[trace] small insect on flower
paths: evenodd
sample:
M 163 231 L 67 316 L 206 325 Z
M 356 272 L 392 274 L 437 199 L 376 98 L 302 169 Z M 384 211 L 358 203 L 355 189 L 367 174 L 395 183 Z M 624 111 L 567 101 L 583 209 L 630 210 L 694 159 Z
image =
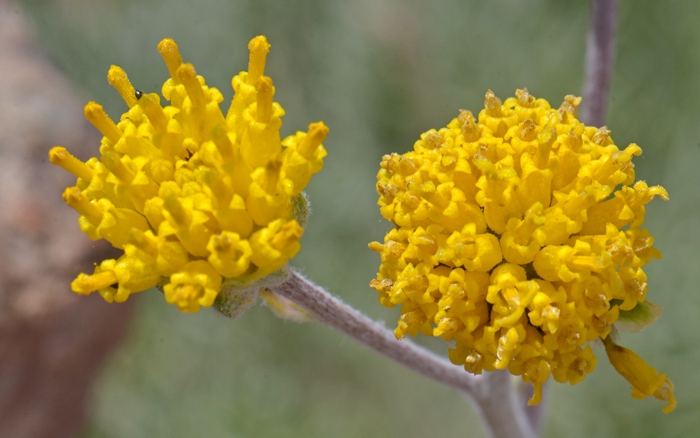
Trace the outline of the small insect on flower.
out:
M 552 109 L 547 101 L 533 97 L 524 88 L 503 103 L 489 90 L 477 120 L 470 111 L 463 111 L 443 129 L 426 131 L 410 153 L 384 156 L 376 183 L 382 215 L 396 226 L 385 235 L 384 243 L 372 242 L 369 247 L 381 254 L 380 272 L 370 285 L 379 292 L 379 302 L 386 307 L 401 306 L 401 315 L 395 333 L 398 338 L 419 333 L 455 341 L 455 347 L 449 350 L 450 360 L 474 374 L 503 368 L 536 386 L 531 405 L 540 402 L 543 383 L 551 376 L 558 382 L 578 383 L 595 369 L 597 358 L 588 342 L 603 338 L 611 363 L 635 387 L 633 397 L 652 395 L 669 403 L 665 411 L 675 408 L 672 383 L 627 349 L 609 347 L 613 324 L 646 301 L 647 277 L 642 268 L 653 258 L 662 258 L 649 231 L 643 227 L 646 206 L 656 195 L 667 201 L 668 195 L 664 188 L 636 181 L 632 158 L 642 152 L 635 143 L 620 151 L 613 141 L 609 129 L 585 126 L 576 119 L 581 99 L 569 95 L 558 109 Z
M 306 202 L 302 192 L 313 174 L 321 170 L 326 151 L 321 144 L 329 130 L 322 122 L 310 124 L 309 133 L 299 132 L 281 141 L 279 131 L 284 110 L 273 99 L 275 89 L 270 78 L 264 76 L 265 61 L 270 46 L 264 36 L 251 40 L 249 70 L 233 77 L 234 98 L 225 116 L 218 105 L 224 99 L 219 90 L 207 86 L 192 64 L 184 63 L 174 41 L 165 38 L 158 46 L 171 77 L 163 85 L 162 94 L 171 105 L 161 106 L 161 96 L 134 89 L 122 68 L 111 66 L 107 77 L 130 108 L 115 124 L 98 103 L 90 102 L 85 108 L 86 118 L 104 135 L 100 148 L 101 157 L 82 162 L 58 146 L 50 151 L 50 161 L 77 176 L 77 185 L 64 191 L 64 201 L 80 213 L 80 226 L 92 240 L 105 239 L 125 253 L 119 259 L 102 261 L 92 274 L 80 274 L 72 284 L 74 292 L 87 294 L 97 291 L 108 301 L 122 302 L 132 294 L 159 285 L 167 300 L 186 312 L 197 312 L 201 306 L 211 306 L 227 280 L 244 286 L 276 271 L 298 252 L 303 231 L 298 205 Z

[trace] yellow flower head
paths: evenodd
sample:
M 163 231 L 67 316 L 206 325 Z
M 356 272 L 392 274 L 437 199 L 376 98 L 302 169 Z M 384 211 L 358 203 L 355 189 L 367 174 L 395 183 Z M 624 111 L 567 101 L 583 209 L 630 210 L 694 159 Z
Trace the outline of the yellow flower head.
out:
M 456 344 L 448 353 L 451 361 L 474 373 L 504 368 L 536 386 L 532 404 L 540 402 L 542 383 L 551 376 L 558 382 L 578 383 L 595 368 L 596 358 L 587 342 L 607 337 L 621 312 L 629 311 L 646 299 L 647 283 L 642 266 L 661 255 L 652 245 L 654 238 L 642 227 L 646 204 L 658 195 L 668 200 L 665 189 L 636 181 L 632 157 L 642 152 L 635 143 L 619 151 L 606 128 L 587 127 L 576 119 L 581 99 L 568 95 L 559 109 L 552 109 L 546 100 L 533 98 L 525 88 L 503 103 L 490 91 L 477 121 L 470 111 L 463 111 L 443 129 L 426 131 L 410 153 L 384 156 L 377 184 L 382 215 L 396 226 L 385 235 L 384 244 L 373 242 L 370 247 L 381 254 L 380 272 L 370 285 L 379 292 L 379 301 L 386 307 L 402 306 L 396 334 L 439 336 Z M 639 393 L 658 396 L 658 383 Z
M 284 110 L 273 99 L 275 89 L 270 78 L 264 76 L 266 56 L 270 46 L 263 35 L 251 40 L 249 70 L 233 77 L 234 99 L 225 117 L 219 106 L 224 97 L 217 89 L 208 87 L 191 64 L 184 64 L 174 41 L 165 38 L 158 47 L 172 77 L 163 84 L 162 95 L 171 105 L 163 107 L 159 96 L 135 90 L 120 67 L 112 66 L 107 77 L 130 108 L 116 125 L 99 105 L 91 101 L 85 108 L 85 115 L 104 136 L 100 148 L 101 157 L 82 162 L 60 147 L 52 148 L 50 160 L 78 177 L 77 185 L 64 191 L 64 200 L 79 212 L 81 229 L 92 239 L 105 239 L 126 253 L 117 260 L 107 260 L 99 264 L 92 275 L 82 274 L 71 285 L 75 292 L 87 294 L 97 291 L 108 301 L 122 302 L 132 294 L 161 284 L 167 300 L 186 312 L 197 312 L 200 306 L 211 306 L 221 289 L 222 279 L 236 279 L 237 284 L 247 284 L 279 269 L 299 251 L 304 219 L 299 206 L 305 203 L 302 192 L 313 174 L 321 170 L 326 152 L 321 144 L 329 130 L 322 122 L 311 124 L 308 133 L 299 132 L 281 141 L 279 131 Z

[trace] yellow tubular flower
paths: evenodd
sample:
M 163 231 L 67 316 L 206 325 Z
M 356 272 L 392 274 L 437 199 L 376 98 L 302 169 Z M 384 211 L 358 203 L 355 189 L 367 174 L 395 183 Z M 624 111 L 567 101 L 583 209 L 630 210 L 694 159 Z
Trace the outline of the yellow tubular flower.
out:
M 663 374 L 659 375 L 656 369 L 650 366 L 642 359 L 632 351 L 616 344 L 611 339 L 607 338 L 604 341 L 606 352 L 615 369 L 632 384 L 632 397 L 639 399 L 643 399 L 649 396 L 653 396 L 659 400 L 667 401 L 668 405 L 662 410 L 667 413 L 675 409 L 676 405 L 676 400 L 673 394 L 673 385 L 669 379 Z
M 97 291 L 108 301 L 123 302 L 130 294 L 161 285 L 167 300 L 186 312 L 197 312 L 201 306 L 211 306 L 221 290 L 223 281 L 244 286 L 281 268 L 299 251 L 303 229 L 297 219 L 305 223 L 298 215 L 306 201 L 302 192 L 313 174 L 321 171 L 326 151 L 322 144 L 329 130 L 322 122 L 310 124 L 308 133 L 298 132 L 282 141 L 279 131 L 284 110 L 275 102 L 272 80 L 264 75 L 269 44 L 263 35 L 249 42 L 250 62 L 248 72 L 242 72 L 233 78 L 234 97 L 228 113 L 223 115 L 219 106 L 224 97 L 217 89 L 209 87 L 191 64 L 184 63 L 175 42 L 166 38 L 158 46 L 171 77 L 162 86 L 162 95 L 171 105 L 162 107 L 159 95 L 135 90 L 123 69 L 113 65 L 108 72 L 109 83 L 119 92 L 129 108 L 116 124 L 99 105 L 91 101 L 85 108 L 85 116 L 104 135 L 100 148 L 101 157 L 84 163 L 59 146 L 49 152 L 50 161 L 78 177 L 76 186 L 66 189 L 63 195 L 65 202 L 80 213 L 80 227 L 92 239 L 105 239 L 126 253 L 117 260 L 107 260 L 98 265 L 93 274 L 81 274 L 71 285 L 76 293 L 87 294 Z
M 669 195 L 663 188 L 636 182 L 632 157 L 642 152 L 635 143 L 620 151 L 605 128 L 586 127 L 576 119 L 581 99 L 568 95 L 559 109 L 552 109 L 544 99 L 535 99 L 525 88 L 503 103 L 489 90 L 477 121 L 471 112 L 463 111 L 443 129 L 426 131 L 407 154 L 384 156 L 376 183 L 382 215 L 397 227 L 388 232 L 383 243 L 373 242 L 369 247 L 382 255 L 378 277 L 369 284 L 379 292 L 379 302 L 386 307 L 401 306 L 401 315 L 395 332 L 398 339 L 407 334 L 439 336 L 455 345 L 448 353 L 451 361 L 474 373 L 504 368 L 536 386 L 531 404 L 540 403 L 543 383 L 551 376 L 558 382 L 577 383 L 595 369 L 596 357 L 588 342 L 603 338 L 612 365 L 633 384 L 635 398 L 650 395 L 669 402 L 666 412 L 675 407 L 672 384 L 628 350 L 613 345 L 609 335 L 616 320 L 646 305 L 647 277 L 641 267 L 661 254 L 652 246 L 654 238 L 643 227 L 646 206 L 656 195 L 667 201 Z
M 175 304 L 184 312 L 198 312 L 200 306 L 211 306 L 213 303 L 221 288 L 222 278 L 216 271 L 210 263 L 202 260 L 197 260 L 186 264 L 181 270 L 171 275 L 170 282 L 163 287 L 163 290 L 167 303 Z

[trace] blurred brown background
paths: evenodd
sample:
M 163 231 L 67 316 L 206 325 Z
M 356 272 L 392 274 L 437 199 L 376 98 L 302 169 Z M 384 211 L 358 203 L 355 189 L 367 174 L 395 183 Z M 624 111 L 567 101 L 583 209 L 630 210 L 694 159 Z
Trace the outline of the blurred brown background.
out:
M 76 220 L 76 214 L 66 209 L 61 198 L 55 196 L 57 188 L 73 183 L 74 178 L 64 173 L 50 171 L 46 152 L 57 142 L 65 142 L 78 155 L 89 157 L 94 144 L 99 142 L 99 136 L 82 117 L 80 92 L 47 59 L 16 6 L 1 0 L 0 5 L 0 149 L 2 168 L 0 175 L 0 248 L 0 435 L 7 438 L 34 437 L 75 437 L 83 424 L 86 401 L 92 382 L 106 355 L 122 337 L 130 306 L 109 306 L 98 297 L 82 298 L 68 292 L 67 285 L 81 268 L 88 268 L 93 261 L 114 253 L 110 246 L 85 240 L 78 229 L 65 225 Z

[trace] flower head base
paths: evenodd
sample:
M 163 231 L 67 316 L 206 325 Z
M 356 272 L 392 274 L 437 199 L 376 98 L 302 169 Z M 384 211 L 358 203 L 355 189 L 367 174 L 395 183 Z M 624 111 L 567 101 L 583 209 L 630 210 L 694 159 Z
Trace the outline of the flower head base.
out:
M 652 245 L 654 239 L 643 226 L 646 205 L 656 196 L 669 199 L 665 189 L 636 182 L 632 157 L 642 152 L 635 143 L 620 151 L 605 128 L 586 127 L 576 119 L 581 99 L 568 95 L 559 110 L 521 90 L 503 103 L 489 90 L 477 121 L 471 112 L 463 111 L 443 129 L 426 131 L 410 153 L 384 156 L 377 184 L 382 215 L 397 227 L 388 232 L 382 244 L 375 242 L 369 246 L 381 254 L 382 263 L 377 279 L 370 282 L 385 307 L 402 306 L 396 336 L 421 333 L 456 341 L 449 353 L 451 361 L 474 373 L 504 368 L 536 386 L 532 404 L 540 401 L 542 383 L 551 376 L 558 382 L 578 383 L 595 368 L 596 358 L 588 342 L 609 336 L 614 321 L 646 300 L 647 284 L 642 266 L 661 255 Z M 639 390 L 654 395 L 658 385 Z
M 97 290 L 107 301 L 123 302 L 130 294 L 161 285 L 167 300 L 186 312 L 197 312 L 201 306 L 211 306 L 228 278 L 238 285 L 249 284 L 279 269 L 298 252 L 308 209 L 302 192 L 313 174 L 321 170 L 326 152 L 321 144 L 329 130 L 322 122 L 310 124 L 308 133 L 299 132 L 281 141 L 279 131 L 284 110 L 273 100 L 274 90 L 271 79 L 263 75 L 269 46 L 264 36 L 251 40 L 249 70 L 234 77 L 232 83 L 235 93 L 230 109 L 225 117 L 218 106 L 224 98 L 217 89 L 208 87 L 191 64 L 183 63 L 176 44 L 170 39 L 163 40 L 158 47 L 171 75 L 161 90 L 170 105 L 163 107 L 157 94 L 147 94 L 134 89 L 121 67 L 112 66 L 107 77 L 130 108 L 116 125 L 99 105 L 91 101 L 85 108 L 85 115 L 104 136 L 100 148 L 101 157 L 82 162 L 60 147 L 52 148 L 50 160 L 78 177 L 77 185 L 64 191 L 64 200 L 79 212 L 81 229 L 93 240 L 104 239 L 126 252 L 120 259 L 103 261 L 92 275 L 81 274 L 71 285 L 74 291 L 85 295 Z

